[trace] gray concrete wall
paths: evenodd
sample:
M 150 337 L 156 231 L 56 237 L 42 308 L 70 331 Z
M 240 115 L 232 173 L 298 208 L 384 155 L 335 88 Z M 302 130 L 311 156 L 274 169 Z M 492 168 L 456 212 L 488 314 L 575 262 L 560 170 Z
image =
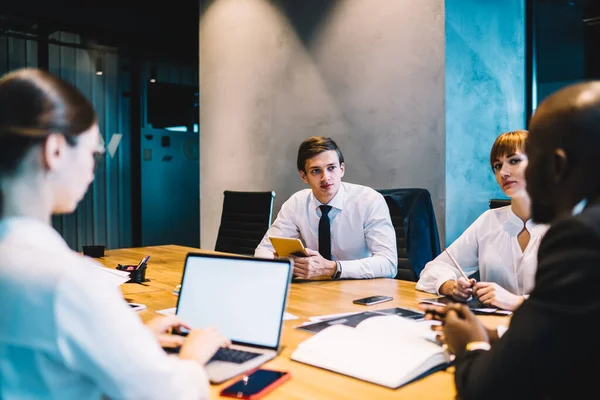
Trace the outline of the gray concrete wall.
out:
M 260 0 L 216 0 L 202 13 L 200 21 L 200 111 L 201 248 L 213 249 L 220 219 L 223 190 L 273 190 L 277 192 L 274 214 L 291 194 L 304 187 L 295 168 L 296 152 L 301 141 L 312 135 L 327 135 L 337 140 L 346 158 L 346 181 L 367 185 L 375 188 L 422 187 L 431 191 L 443 244 L 445 217 L 445 105 L 444 0 L 342 0 L 338 1 L 286 0 L 271 2 Z
M 505 198 L 495 181 L 489 162 L 489 154 L 495 139 L 501 132 L 525 128 L 525 19 L 524 0 L 445 0 L 446 40 L 446 245 L 452 243 L 488 206 L 489 199 L 494 197 Z

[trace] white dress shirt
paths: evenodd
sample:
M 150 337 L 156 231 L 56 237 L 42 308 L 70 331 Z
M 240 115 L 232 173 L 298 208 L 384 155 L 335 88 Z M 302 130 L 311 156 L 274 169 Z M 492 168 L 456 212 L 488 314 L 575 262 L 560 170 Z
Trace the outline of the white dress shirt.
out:
M 395 278 L 397 271 L 397 255 L 396 238 L 388 207 L 383 196 L 373 188 L 342 182 L 339 191 L 329 203 L 332 208 L 328 214 L 331 226 L 331 252 L 333 260 L 340 262 L 342 272 L 340 278 L 371 278 L 384 277 Z M 318 251 L 318 227 L 321 214 L 319 206 L 323 204 L 318 201 L 310 188 L 294 193 L 283 205 L 277 217 L 254 252 L 256 257 L 273 258 L 273 249 L 268 236 L 300 238 L 307 248 Z
M 518 235 L 524 227 L 523 221 L 515 215 L 510 206 L 487 210 L 453 243 L 447 249 L 468 276 L 479 270 L 481 282 L 494 282 L 514 294 L 527 296 L 532 291 L 537 267 L 537 255 L 540 242 L 549 226 L 544 224 L 535 224 L 532 220 L 528 220 L 525 225 L 530 234 L 530 239 L 523 253 L 518 242 Z M 440 294 L 439 289 L 442 284 L 449 280 L 456 280 L 461 274 L 444 251 L 438 257 L 426 264 L 417 283 L 416 288 L 423 291 Z
M 166 354 L 160 346 L 155 335 L 145 326 L 124 299 L 119 289 L 96 261 L 72 251 L 58 233 L 48 225 L 33 219 L 14 217 L 0 220 L 0 399 L 41 399 L 80 400 L 99 399 L 103 396 L 113 399 L 209 399 L 209 384 L 205 371 L 197 362 Z

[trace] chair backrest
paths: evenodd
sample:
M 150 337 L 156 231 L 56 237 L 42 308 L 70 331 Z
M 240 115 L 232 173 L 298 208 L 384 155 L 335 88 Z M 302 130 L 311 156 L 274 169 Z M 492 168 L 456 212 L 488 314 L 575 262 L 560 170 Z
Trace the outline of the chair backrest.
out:
M 412 281 L 417 281 L 420 274 L 426 263 L 430 261 L 440 253 L 439 235 L 430 194 L 428 190 L 419 188 L 411 188 L 407 189 L 384 189 L 378 190 L 384 197 L 389 209 L 392 222 L 395 229 L 398 255 L 398 271 L 396 279 Z
M 402 210 L 396 204 L 390 196 L 385 196 L 386 202 L 390 211 L 390 214 L 395 231 L 398 256 L 398 272 L 395 279 L 398 279 L 412 281 L 418 281 L 417 276 L 410 263 L 407 254 L 404 221 L 405 216 Z
M 220 225 L 216 242 L 215 249 L 217 251 L 246 255 L 253 255 L 256 248 L 271 224 L 273 203 L 276 194 L 274 191 L 262 192 L 247 192 L 225 191 Z
M 506 206 L 511 204 L 511 200 L 509 199 L 490 199 L 489 204 L 489 208 L 492 209 L 493 209 Z

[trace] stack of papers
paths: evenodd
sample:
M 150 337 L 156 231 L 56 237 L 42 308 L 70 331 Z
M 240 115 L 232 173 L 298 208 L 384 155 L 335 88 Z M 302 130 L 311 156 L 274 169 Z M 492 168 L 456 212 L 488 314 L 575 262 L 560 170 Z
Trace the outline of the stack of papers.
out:
M 396 307 L 392 308 L 371 311 L 355 312 L 339 314 L 326 315 L 318 317 L 313 317 L 309 318 L 310 322 L 298 326 L 295 328 L 315 333 L 319 332 L 330 326 L 335 325 L 344 325 L 352 327 L 355 327 L 363 321 L 370 318 L 385 315 L 395 315 L 409 319 L 419 321 L 424 319 L 424 313 L 420 311 L 405 308 Z
M 117 286 L 119 286 L 124 283 L 130 280 L 130 272 L 128 271 L 124 271 L 113 269 L 102 267 L 98 267 L 108 275 L 108 279 L 113 282 Z

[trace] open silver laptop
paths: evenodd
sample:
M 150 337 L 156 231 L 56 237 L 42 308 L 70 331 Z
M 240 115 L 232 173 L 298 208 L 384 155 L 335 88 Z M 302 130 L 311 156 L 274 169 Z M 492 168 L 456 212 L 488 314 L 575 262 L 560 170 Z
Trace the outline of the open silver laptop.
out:
M 220 383 L 237 375 L 257 367 L 276 356 L 279 352 L 284 310 L 287 302 L 289 284 L 291 280 L 291 261 L 284 259 L 266 259 L 236 256 L 190 253 L 186 258 L 176 313 L 181 318 L 193 328 L 216 326 L 222 334 L 232 340 L 232 346 L 228 349 L 220 349 L 205 367 L 211 383 Z

